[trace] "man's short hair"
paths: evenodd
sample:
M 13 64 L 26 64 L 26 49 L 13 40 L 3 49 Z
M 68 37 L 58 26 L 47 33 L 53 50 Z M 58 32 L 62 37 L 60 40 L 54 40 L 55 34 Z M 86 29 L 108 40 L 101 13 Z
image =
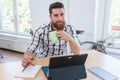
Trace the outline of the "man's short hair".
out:
M 49 12 L 51 15 L 52 13 L 52 9 L 59 8 L 63 8 L 64 10 L 64 6 L 63 3 L 59 2 L 55 2 L 51 4 L 50 3 Z

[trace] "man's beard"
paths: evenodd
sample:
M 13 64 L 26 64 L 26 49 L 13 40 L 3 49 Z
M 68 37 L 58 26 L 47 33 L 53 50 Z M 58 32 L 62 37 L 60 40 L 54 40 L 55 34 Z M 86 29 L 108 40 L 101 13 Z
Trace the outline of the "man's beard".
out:
M 65 25 L 65 21 L 59 21 L 55 23 L 53 21 L 52 24 L 57 30 L 64 30 Z

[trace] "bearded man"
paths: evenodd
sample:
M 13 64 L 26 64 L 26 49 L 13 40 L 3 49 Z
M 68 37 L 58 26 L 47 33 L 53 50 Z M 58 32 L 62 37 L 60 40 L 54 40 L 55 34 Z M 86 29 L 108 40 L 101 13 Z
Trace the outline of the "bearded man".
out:
M 66 54 L 67 52 L 67 43 L 69 44 L 71 52 L 74 54 L 79 54 L 80 52 L 80 47 L 77 43 L 74 38 L 75 32 L 73 28 L 73 26 L 69 25 L 66 24 L 65 19 L 65 11 L 63 3 L 59 2 L 55 2 L 51 4 L 50 3 L 49 11 L 49 15 L 51 22 L 49 24 L 40 26 L 40 27 L 35 30 L 32 41 L 30 45 L 26 51 L 25 51 L 22 61 L 22 66 L 25 67 L 28 63 L 32 65 L 34 65 L 32 61 L 33 57 L 40 57 L 38 58 L 43 57 L 52 56 Z M 50 38 L 50 34 L 49 33 L 53 31 L 56 31 L 56 34 L 58 38 L 58 42 L 57 43 L 53 43 Z

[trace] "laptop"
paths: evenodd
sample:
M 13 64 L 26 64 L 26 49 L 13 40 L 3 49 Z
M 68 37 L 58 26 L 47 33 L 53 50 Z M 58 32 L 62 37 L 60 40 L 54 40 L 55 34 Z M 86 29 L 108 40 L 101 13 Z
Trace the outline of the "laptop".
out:
M 82 79 L 87 77 L 86 73 L 85 64 L 84 66 L 87 56 L 89 55 L 87 54 L 79 54 L 77 55 L 62 56 L 56 57 L 51 57 L 49 61 L 49 67 L 47 66 L 42 67 L 43 70 L 45 74 L 48 79 L 49 80 L 75 80 Z

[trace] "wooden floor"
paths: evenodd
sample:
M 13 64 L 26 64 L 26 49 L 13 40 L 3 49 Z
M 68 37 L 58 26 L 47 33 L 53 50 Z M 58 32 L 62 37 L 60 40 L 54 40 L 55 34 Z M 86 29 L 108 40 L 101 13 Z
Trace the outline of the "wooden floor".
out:
M 18 52 L 4 49 L 0 49 L 0 52 L 3 56 L 3 58 L 0 58 L 0 63 L 5 63 L 9 62 L 18 61 L 22 59 L 23 55 L 23 53 Z

